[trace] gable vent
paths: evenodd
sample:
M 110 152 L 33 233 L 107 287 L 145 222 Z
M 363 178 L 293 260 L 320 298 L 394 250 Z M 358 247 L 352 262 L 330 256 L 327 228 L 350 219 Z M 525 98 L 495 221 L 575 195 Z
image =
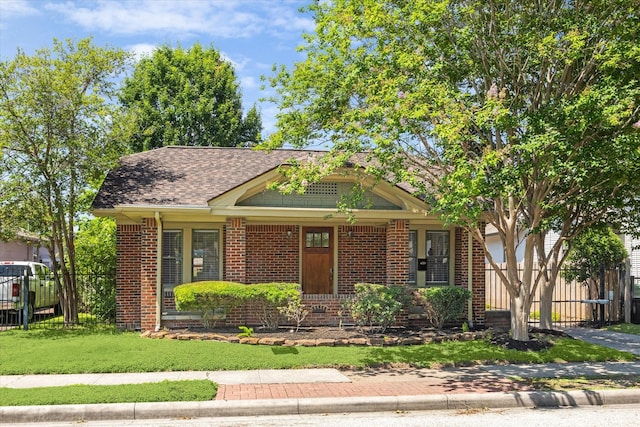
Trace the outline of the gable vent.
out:
M 325 182 L 320 182 L 318 183 L 312 183 L 306 188 L 305 193 L 306 195 L 325 196 L 333 196 L 338 194 L 338 187 L 337 183 Z

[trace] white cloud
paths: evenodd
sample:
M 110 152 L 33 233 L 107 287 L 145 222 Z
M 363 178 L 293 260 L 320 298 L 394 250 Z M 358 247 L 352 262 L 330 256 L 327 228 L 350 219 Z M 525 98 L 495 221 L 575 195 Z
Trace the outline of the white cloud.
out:
M 258 87 L 259 86 L 257 81 L 255 77 L 251 76 L 248 76 L 240 78 L 240 83 L 242 88 L 245 89 L 254 89 Z
M 205 34 L 222 38 L 242 38 L 251 37 L 262 33 L 279 34 L 295 32 L 299 33 L 301 29 L 312 29 L 313 21 L 297 15 L 291 9 L 270 1 L 188 0 L 180 1 L 158 0 L 100 0 L 96 2 L 69 1 L 62 3 L 48 3 L 46 8 L 61 14 L 77 24 L 88 29 L 106 31 L 111 33 L 128 35 L 163 32 L 182 35 Z
M 5 18 L 16 16 L 33 15 L 39 13 L 37 9 L 28 4 L 26 0 L 2 0 L 0 3 L 0 15 Z
M 150 56 L 157 47 L 155 44 L 149 44 L 142 43 L 138 44 L 132 45 L 126 49 L 133 53 L 135 60 L 138 61 L 143 57 Z

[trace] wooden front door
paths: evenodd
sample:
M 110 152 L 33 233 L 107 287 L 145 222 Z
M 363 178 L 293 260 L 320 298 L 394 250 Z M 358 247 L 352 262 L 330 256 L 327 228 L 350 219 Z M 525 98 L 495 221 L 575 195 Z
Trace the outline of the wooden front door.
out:
M 302 284 L 302 289 L 305 294 L 333 294 L 333 277 L 334 273 L 333 256 L 333 228 L 329 227 L 303 227 Z

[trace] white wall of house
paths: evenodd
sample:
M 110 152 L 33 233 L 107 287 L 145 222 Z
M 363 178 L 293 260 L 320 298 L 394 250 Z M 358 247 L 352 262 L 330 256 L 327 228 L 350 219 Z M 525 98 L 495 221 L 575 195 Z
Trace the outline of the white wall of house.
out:
M 636 277 L 640 277 L 640 238 L 634 238 L 628 235 L 623 235 L 622 238 L 626 248 L 629 254 L 630 263 L 631 267 L 630 271 L 630 275 Z
M 629 235 L 622 235 L 620 236 L 628 252 L 631 266 L 630 275 L 636 277 L 640 277 L 640 238 L 634 238 Z M 486 233 L 486 239 L 487 245 L 492 256 L 496 262 L 505 262 L 504 252 L 502 244 L 498 235 L 494 227 L 487 224 Z M 558 233 L 554 232 L 549 232 L 545 242 L 545 249 L 549 250 L 558 238 Z M 522 261 L 524 257 L 524 239 L 521 239 L 521 243 L 517 248 L 516 253 L 518 260 Z
M 485 238 L 489 251 L 496 262 L 506 262 L 503 246 L 495 228 L 491 225 L 486 225 Z M 516 249 L 516 256 L 519 262 L 524 259 L 525 244 L 523 235 L 520 239 L 519 243 Z M 552 232 L 547 235 L 545 242 L 545 250 L 550 250 L 558 237 L 557 233 Z

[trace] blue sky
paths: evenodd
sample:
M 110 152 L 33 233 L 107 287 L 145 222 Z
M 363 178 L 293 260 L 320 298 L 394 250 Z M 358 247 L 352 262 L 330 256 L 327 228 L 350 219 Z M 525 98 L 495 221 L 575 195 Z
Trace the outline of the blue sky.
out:
M 205 46 L 213 45 L 233 64 L 240 82 L 245 110 L 269 93 L 260 90 L 260 75 L 270 75 L 274 63 L 290 66 L 303 57 L 295 50 L 303 42 L 302 33 L 314 31 L 314 23 L 311 15 L 299 13 L 298 9 L 307 4 L 309 0 L 0 0 L 0 59 L 5 60 L 13 58 L 18 47 L 31 55 L 37 48 L 50 47 L 54 38 L 63 39 L 69 38 L 78 39 L 92 36 L 96 45 L 122 48 L 138 55 L 147 54 L 156 46 L 165 44 L 187 48 L 197 42 Z M 274 127 L 276 108 L 271 104 L 257 104 L 262 112 L 264 132 L 271 133 Z

